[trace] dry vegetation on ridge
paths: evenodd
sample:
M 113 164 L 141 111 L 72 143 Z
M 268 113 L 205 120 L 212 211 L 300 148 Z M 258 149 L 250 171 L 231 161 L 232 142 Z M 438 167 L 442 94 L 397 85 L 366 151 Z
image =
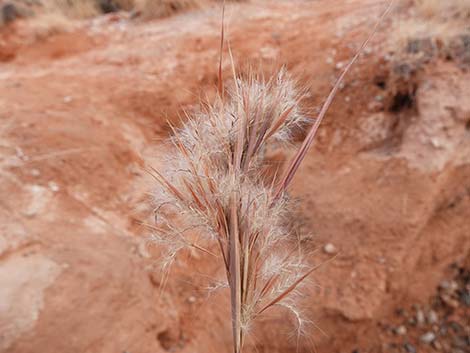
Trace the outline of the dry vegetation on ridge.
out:
M 392 44 L 392 50 L 394 45 L 398 47 L 406 47 L 410 41 L 417 40 L 427 40 L 431 41 L 433 45 L 443 50 L 452 45 L 450 42 L 459 36 L 470 36 L 470 0 L 445 1 L 425 0 L 415 0 L 412 6 L 405 11 L 410 14 L 400 13 L 396 13 L 393 25 L 393 35 L 388 39 Z
M 95 17 L 101 14 L 115 12 L 120 10 L 132 12 L 134 16 L 140 16 L 146 19 L 158 18 L 167 16 L 185 10 L 198 8 L 222 1 L 220 0 L 2 0 L 0 3 L 0 26 L 21 17 L 37 17 L 46 16 L 42 21 L 46 21 L 53 16 L 60 16 L 71 19 L 83 19 Z M 240 1 L 238 0 L 228 0 L 231 1 Z

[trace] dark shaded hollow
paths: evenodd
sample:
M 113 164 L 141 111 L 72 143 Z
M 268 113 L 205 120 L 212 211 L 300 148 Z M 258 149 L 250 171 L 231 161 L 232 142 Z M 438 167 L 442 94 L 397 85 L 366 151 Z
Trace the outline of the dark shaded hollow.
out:
M 414 93 L 410 92 L 398 92 L 393 98 L 390 104 L 389 111 L 393 113 L 398 113 L 413 108 L 415 104 L 415 97 Z

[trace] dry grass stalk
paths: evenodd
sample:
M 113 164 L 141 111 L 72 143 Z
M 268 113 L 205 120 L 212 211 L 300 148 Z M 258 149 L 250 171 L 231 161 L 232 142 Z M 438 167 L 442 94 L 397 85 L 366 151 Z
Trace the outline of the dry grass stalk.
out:
M 171 263 L 179 251 L 192 248 L 220 258 L 224 266 L 231 293 L 236 353 L 243 347 L 244 336 L 253 319 L 274 305 L 283 305 L 289 308 L 298 316 L 292 303 L 286 300 L 287 294 L 292 293 L 310 270 L 304 263 L 285 226 L 288 201 L 286 195 L 275 199 L 273 184 L 260 171 L 266 164 L 265 152 L 269 145 L 288 141 L 292 131 L 306 121 L 298 106 L 300 98 L 286 73 L 282 71 L 278 76 L 268 81 L 252 77 L 247 82 L 237 78 L 233 87 L 218 97 L 214 104 L 206 107 L 199 115 L 189 118 L 183 127 L 174 134 L 173 141 L 176 151 L 163 172 L 153 171 L 155 177 L 162 186 L 155 195 L 157 210 L 156 240 L 166 246 L 167 251 L 166 264 Z M 196 227 L 202 238 L 196 243 L 190 231 Z M 179 215 L 177 220 L 172 219 L 175 213 Z
M 174 131 L 172 141 L 175 151 L 162 171 L 152 169 L 151 173 L 161 186 L 154 193 L 156 223 L 154 240 L 166 248 L 164 266 L 170 265 L 182 250 L 197 250 L 222 262 L 230 289 L 234 353 L 241 353 L 246 335 L 252 321 L 272 307 L 283 307 L 293 314 L 301 329 L 303 320 L 296 306 L 295 296 L 301 284 L 315 269 L 305 263 L 298 245 L 292 238 L 286 225 L 289 212 L 289 200 L 286 190 L 312 142 L 319 125 L 334 97 L 341 81 L 368 42 L 391 7 L 391 3 L 378 22 L 372 33 L 352 60 L 336 83 L 300 149 L 291 162 L 285 174 L 280 179 L 269 180 L 261 171 L 266 165 L 266 151 L 270 145 L 288 142 L 293 130 L 304 124 L 306 120 L 299 107 L 301 97 L 290 77 L 283 71 L 268 81 L 252 75 L 248 80 L 242 80 L 234 74 L 234 85 L 226 90 L 220 84 L 219 93 L 213 104 L 204 106 L 199 114 L 188 117 L 182 128 Z M 196 238 L 193 233 L 194 229 L 199 234 Z M 218 76 L 221 82 L 221 69 Z

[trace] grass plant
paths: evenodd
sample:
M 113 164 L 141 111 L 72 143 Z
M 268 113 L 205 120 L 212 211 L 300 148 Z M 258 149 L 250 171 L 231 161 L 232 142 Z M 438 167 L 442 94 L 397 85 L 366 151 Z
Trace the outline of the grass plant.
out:
M 268 168 L 266 154 L 272 145 L 281 145 L 291 141 L 293 131 L 305 125 L 308 120 L 300 108 L 302 97 L 291 77 L 283 70 L 268 80 L 255 75 L 243 80 L 233 69 L 233 83 L 226 88 L 223 82 L 221 64 L 219 66 L 219 93 L 211 104 L 204 104 L 198 114 L 188 116 L 181 128 L 173 130 L 172 142 L 173 151 L 162 170 L 151 169 L 151 174 L 159 184 L 154 193 L 156 225 L 154 239 L 164 250 L 164 267 L 170 266 L 181 252 L 196 250 L 220 262 L 230 289 L 233 341 L 233 352 L 238 353 L 242 351 L 247 335 L 254 320 L 271 308 L 278 307 L 289 311 L 296 320 L 300 331 L 304 322 L 295 300 L 304 281 L 315 269 L 306 262 L 299 246 L 286 224 L 291 210 L 287 189 L 312 143 L 320 124 L 333 100 L 345 75 L 356 60 L 391 7 L 391 2 L 373 31 L 347 66 L 328 96 L 319 114 L 285 172 L 271 178 L 262 172 Z

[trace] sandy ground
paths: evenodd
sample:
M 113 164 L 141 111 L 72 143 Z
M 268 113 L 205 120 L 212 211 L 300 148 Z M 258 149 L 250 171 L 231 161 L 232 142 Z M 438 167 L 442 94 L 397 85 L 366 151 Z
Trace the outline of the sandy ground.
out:
M 141 225 L 148 211 L 144 196 L 151 186 L 141 167 L 163 152 L 162 140 L 169 135 L 167 120 L 177 124 L 185 110 L 191 110 L 201 97 L 212 97 L 216 83 L 221 8 L 210 7 L 147 23 L 131 21 L 124 15 L 112 15 L 81 23 L 69 32 L 38 39 L 31 36 L 26 23 L 15 23 L 0 38 L 0 352 L 129 352 L 230 352 L 231 336 L 225 291 L 211 296 L 204 288 L 215 269 L 207 259 L 196 255 L 175 265 L 167 285 L 163 287 L 154 256 L 159 250 L 146 246 L 147 229 Z M 296 342 L 294 328 L 282 315 L 269 316 L 257 327 L 247 346 L 247 352 L 294 352 L 298 343 L 299 352 L 388 352 L 389 333 L 383 328 L 385 323 L 395 324 L 396 307 L 427 303 L 449 271 L 449 265 L 463 260 L 470 253 L 470 75 L 453 62 L 436 59 L 412 79 L 413 101 L 405 104 L 390 79 L 390 65 L 383 44 L 391 26 L 388 20 L 346 81 L 293 185 L 291 194 L 298 199 L 298 223 L 305 249 L 312 250 L 311 261 L 319 264 L 329 259 L 322 249 L 329 242 L 338 256 L 314 273 L 311 288 L 303 299 L 306 316 L 312 320 L 300 342 Z M 305 105 L 314 114 L 328 92 L 341 67 L 359 45 L 385 4 L 376 0 L 332 1 L 258 1 L 228 5 L 227 20 L 230 44 L 239 68 L 260 67 L 267 73 L 284 64 L 310 92 Z M 289 156 L 281 154 L 275 157 L 282 161 Z M 229 60 L 223 66 L 229 73 Z

